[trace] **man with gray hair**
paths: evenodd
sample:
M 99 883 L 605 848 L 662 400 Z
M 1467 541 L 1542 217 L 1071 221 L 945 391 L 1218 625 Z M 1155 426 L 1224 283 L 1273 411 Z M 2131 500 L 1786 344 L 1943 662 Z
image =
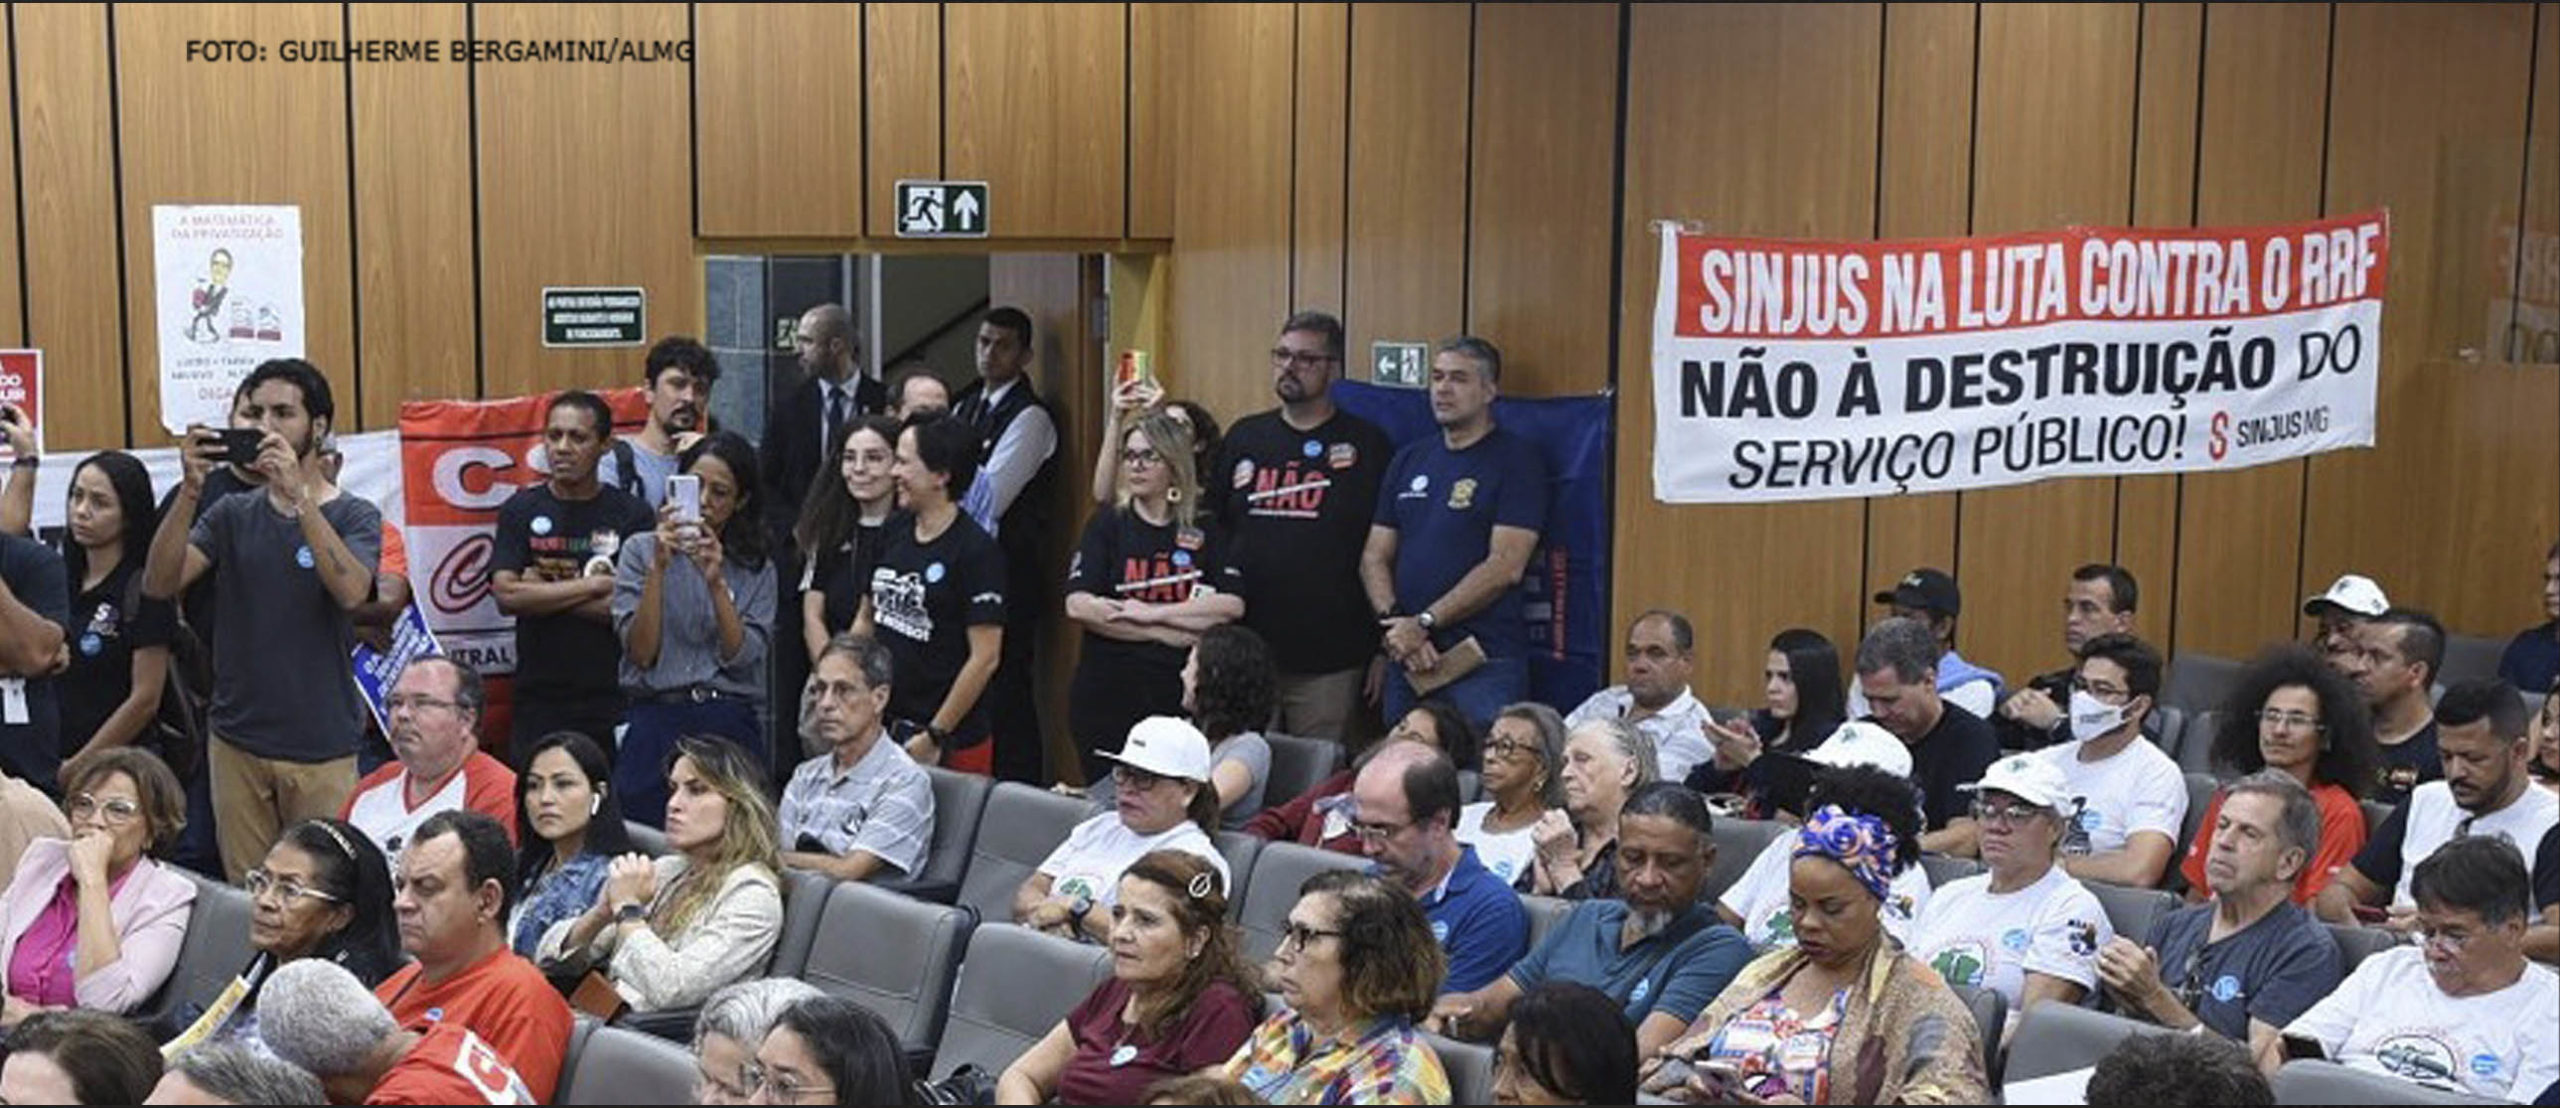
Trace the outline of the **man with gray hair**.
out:
M 1661 780 L 1685 781 L 1692 767 L 1715 757 L 1705 727 L 1710 717 L 1707 708 L 1695 697 L 1689 684 L 1695 665 L 1693 625 L 1684 614 L 1664 609 L 1651 609 L 1639 615 L 1629 627 L 1624 649 L 1624 684 L 1596 691 L 1564 719 L 1569 727 L 1597 718 L 1619 718 L 1635 727 L 1654 743 Z
M 259 1002 L 260 1036 L 277 1058 L 317 1076 L 332 1102 L 350 1104 L 539 1104 L 515 1069 L 461 1021 L 441 1021 L 423 1031 L 403 1030 L 388 1010 L 346 969 L 323 959 L 305 958 L 280 966 L 265 983 Z
M 144 1105 L 325 1105 L 329 1102 L 317 1078 L 294 1066 L 236 1044 L 220 1043 L 194 1047 L 173 1058 Z
M 1992 727 L 1979 716 L 1945 700 L 1939 693 L 1937 668 L 1942 655 L 1941 642 L 1929 626 L 1915 619 L 1896 617 L 1883 620 L 1870 629 L 1855 653 L 1855 672 L 1871 719 L 1911 747 L 1914 783 L 1923 793 L 1927 832 L 1921 837 L 1924 850 L 1943 852 L 1967 839 L 1967 831 L 1946 831 L 1947 824 L 1970 813 L 1971 801 L 1960 788 L 1978 781 L 2002 753 Z
M 424 655 L 405 663 L 384 701 L 387 735 L 396 757 L 361 780 L 338 816 L 365 832 L 388 857 L 396 858 L 426 820 L 443 811 L 462 809 L 479 812 L 497 820 L 511 842 L 517 839 L 517 774 L 479 748 L 477 728 L 485 698 L 481 678 L 467 663 L 442 655 Z
M 925 865 L 936 818 L 931 779 L 885 731 L 885 711 L 891 689 L 892 663 L 889 648 L 873 639 L 846 634 L 834 637 L 821 651 L 809 683 L 814 736 L 828 744 L 828 750 L 797 767 L 784 791 L 778 817 L 784 864 L 847 881 L 918 875 Z
M 1430 367 L 1430 404 L 1441 434 L 1416 440 L 1400 449 L 1388 468 L 1361 563 L 1361 582 L 1382 627 L 1388 666 L 1384 692 L 1385 718 L 1399 719 L 1422 694 L 1445 698 L 1481 732 L 1501 707 L 1522 698 L 1526 690 L 1529 640 L 1520 585 L 1546 521 L 1549 496 L 1548 469 L 1535 444 L 1496 425 L 1493 412 L 1501 366 L 1500 350 L 1482 338 L 1461 336 L 1438 343 Z
M 767 978 L 736 983 L 716 991 L 701 1009 L 695 1024 L 692 1047 L 697 1066 L 696 1103 L 710 1105 L 753 1103 L 756 1086 L 750 1079 L 756 1051 L 784 1010 L 801 1000 L 824 995 L 816 986 L 795 978 Z
M 2333 939 L 2310 913 L 2290 900 L 2295 881 L 2319 846 L 2319 807 L 2305 788 L 2286 772 L 2268 768 L 2227 785 L 2218 814 L 2206 870 L 2210 900 L 2162 916 L 2142 943 L 2119 935 L 2098 952 L 2098 973 L 2111 1008 L 2177 1031 L 2201 1026 L 2251 1048 L 2253 1055 L 2272 1048 L 2281 1031 L 2342 981 L 2342 957 Z

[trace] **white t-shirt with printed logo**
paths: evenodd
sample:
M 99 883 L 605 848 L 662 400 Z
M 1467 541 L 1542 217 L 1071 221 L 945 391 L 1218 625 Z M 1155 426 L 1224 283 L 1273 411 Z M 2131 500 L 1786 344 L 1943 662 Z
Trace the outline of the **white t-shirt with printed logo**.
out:
M 1756 952 L 1796 945 L 1790 893 L 1791 869 L 1797 836 L 1791 833 L 1778 836 L 1754 860 L 1743 876 L 1719 898 L 1719 904 L 1742 919 L 1741 930 Z M 1894 878 L 1889 887 L 1890 898 L 1878 915 L 1885 931 L 1908 948 L 1912 941 L 1914 923 L 1933 893 L 1925 868 L 1915 862 Z
M 2346 1065 L 2434 1087 L 2499 1100 L 2529 1102 L 2560 1077 L 2560 978 L 2551 969 L 2529 962 L 2517 983 L 2492 993 L 2459 998 L 2448 996 L 2435 985 L 2420 947 L 2401 946 L 2370 956 L 2332 993 L 2284 1029 L 2285 1033 L 2318 1040 L 2331 1058 Z
M 2544 834 L 2560 819 L 2560 797 L 2541 787 L 2527 786 L 2515 801 L 2494 812 L 2475 818 L 2455 801 L 2446 782 L 2440 780 L 2423 783 L 2413 791 L 2406 806 L 2400 875 L 2394 897 L 2394 906 L 2414 907 L 2413 884 L 2416 867 L 2461 830 L 2472 836 L 2492 835 L 2504 838 L 2516 846 L 2529 868 Z M 2473 820 L 2467 830 L 2461 827 L 2465 819 Z
M 2121 850 L 2134 833 L 2148 831 L 2164 835 L 2175 850 L 2189 799 L 2183 771 L 2154 744 L 2137 735 L 2122 751 L 2097 762 L 2084 762 L 2078 755 L 2084 743 L 2074 742 L 2045 750 L 2047 759 L 2062 771 L 2070 794 L 2083 802 L 2076 826 L 2066 833 L 2064 850 L 2069 853 L 2085 840 L 2089 854 Z
M 2042 973 L 2094 989 L 2097 983 L 2097 953 L 2114 935 L 2110 922 L 2095 896 L 2056 864 L 2038 881 L 2010 894 L 1990 892 L 1990 873 L 1963 879 L 1935 891 L 1920 912 L 1909 948 L 1915 957 L 1933 967 L 1948 983 L 1989 989 L 2002 993 L 2014 1010 L 2020 1003 L 2026 972 Z
M 1146 853 L 1161 849 L 1192 853 L 1210 862 L 1230 888 L 1232 880 L 1227 864 L 1210 837 L 1188 819 L 1154 835 L 1141 835 L 1127 827 L 1115 810 L 1085 819 L 1039 866 L 1037 872 L 1052 877 L 1051 897 L 1068 901 L 1080 896 L 1090 896 L 1097 905 L 1115 905 L 1120 875 Z
M 1532 868 L 1536 851 L 1531 825 L 1504 832 L 1487 832 L 1483 824 L 1495 808 L 1492 801 L 1480 801 L 1462 807 L 1454 833 L 1460 844 L 1474 847 L 1481 863 L 1506 885 L 1515 883 Z

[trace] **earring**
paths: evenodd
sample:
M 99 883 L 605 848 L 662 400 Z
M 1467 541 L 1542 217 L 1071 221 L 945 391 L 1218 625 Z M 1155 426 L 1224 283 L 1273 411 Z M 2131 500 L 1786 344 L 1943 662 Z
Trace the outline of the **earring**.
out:
M 600 814 L 601 802 L 601 795 L 596 795 L 591 797 L 590 813 L 591 817 Z
M 1167 488 L 1166 497 L 1168 503 L 1180 503 L 1183 498 L 1182 490 L 1178 487 Z

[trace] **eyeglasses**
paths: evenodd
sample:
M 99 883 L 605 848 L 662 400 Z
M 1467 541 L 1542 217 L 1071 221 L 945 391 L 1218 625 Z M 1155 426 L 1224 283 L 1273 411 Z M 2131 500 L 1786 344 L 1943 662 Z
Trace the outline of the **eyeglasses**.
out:
M 243 887 L 253 900 L 262 898 L 272 889 L 288 906 L 306 897 L 330 903 L 344 903 L 344 898 L 310 886 L 298 878 L 277 879 L 262 868 L 252 868 L 243 875 Z
M 1120 790 L 1127 792 L 1145 792 L 1153 789 L 1166 780 L 1164 776 L 1129 766 L 1123 765 L 1114 769 L 1115 786 Z
M 1410 822 L 1391 824 L 1354 820 L 1350 828 L 1359 840 L 1369 843 L 1379 843 L 1390 839 L 1414 825 Z
M 1490 742 L 1485 746 L 1486 753 L 1505 757 L 1522 756 L 1535 758 L 1543 756 L 1537 744 L 1509 738 L 1500 738 Z
M 2025 823 L 2043 810 L 2027 805 L 1998 805 L 1977 801 L 1971 807 L 1971 816 L 1977 823 L 2005 827 L 2013 827 Z
M 1310 368 L 1323 365 L 1336 360 L 1333 355 L 1321 352 L 1293 351 L 1286 348 L 1276 347 L 1269 352 L 1273 364 L 1285 364 L 1293 368 Z
M 1152 449 L 1124 449 L 1119 456 L 1124 467 L 1134 468 L 1141 467 L 1152 467 L 1162 464 L 1164 456 Z
M 698 1069 L 695 1096 L 696 1103 L 711 1100 L 711 1094 L 716 1094 L 723 1103 L 744 1103 L 752 1100 L 754 1090 L 742 1081 L 730 1081 L 719 1078 L 706 1069 Z
M 75 821 L 95 817 L 107 824 L 118 826 L 129 823 L 140 815 L 139 807 L 132 801 L 121 798 L 113 798 L 103 801 L 86 792 L 72 797 L 66 808 L 69 817 Z
M 2129 698 L 2131 690 L 2104 684 L 2091 683 L 2075 678 L 2070 685 L 2073 690 L 2086 692 L 2104 701 L 2115 701 Z
M 2422 948 L 2440 949 L 2448 955 L 2458 955 L 2472 941 L 2478 937 L 2477 933 L 2465 930 L 2431 928 L 2421 924 L 2410 932 L 2411 940 Z
M 788 1074 L 776 1075 L 769 1072 L 762 1065 L 750 1062 L 742 1068 L 741 1079 L 749 1095 L 762 1094 L 775 1103 L 799 1103 L 810 1097 L 823 1097 L 832 1101 L 835 1090 L 832 1085 L 803 1085 L 798 1078 Z
M 419 713 L 423 713 L 433 710 L 453 710 L 460 706 L 455 701 L 424 696 L 393 696 L 386 699 L 385 704 L 386 711 L 395 713 L 404 710 Z
M 2308 730 L 2316 732 L 2325 730 L 2325 724 L 2315 717 L 2306 714 L 2272 709 L 2262 709 L 2255 715 L 2262 724 L 2280 730 L 2291 731 Z
M 1303 951 L 1316 940 L 1329 937 L 1336 938 L 1343 937 L 1346 933 L 1340 930 L 1313 928 L 1294 921 L 1289 921 L 1281 932 L 1279 946 L 1283 948 L 1292 948 Z

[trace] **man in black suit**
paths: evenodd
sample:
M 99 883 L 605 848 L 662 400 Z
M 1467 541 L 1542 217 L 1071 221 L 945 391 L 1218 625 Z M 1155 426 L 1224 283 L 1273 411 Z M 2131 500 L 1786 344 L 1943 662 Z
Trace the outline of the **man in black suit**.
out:
M 859 340 L 846 307 L 828 302 L 809 309 L 798 320 L 794 341 L 804 379 L 769 415 L 759 461 L 765 487 L 765 509 L 774 550 L 788 550 L 793 527 L 810 488 L 820 474 L 834 470 L 829 447 L 856 415 L 881 412 L 885 406 L 885 388 L 862 371 L 857 354 Z
M 1005 641 L 1001 662 L 987 694 L 995 737 L 994 768 L 998 779 L 1038 783 L 1048 780 L 1033 684 L 1033 644 L 1044 617 L 1053 610 L 1055 566 L 1042 561 L 1042 543 L 1057 466 L 1058 422 L 1025 373 L 1034 353 L 1032 320 L 1019 308 L 1001 306 L 988 311 L 977 330 L 975 354 L 979 377 L 954 398 L 953 416 L 970 424 L 982 437 L 985 454 L 977 482 L 986 487 L 983 501 L 975 491 L 962 505 L 976 517 L 981 503 L 1006 560 Z

